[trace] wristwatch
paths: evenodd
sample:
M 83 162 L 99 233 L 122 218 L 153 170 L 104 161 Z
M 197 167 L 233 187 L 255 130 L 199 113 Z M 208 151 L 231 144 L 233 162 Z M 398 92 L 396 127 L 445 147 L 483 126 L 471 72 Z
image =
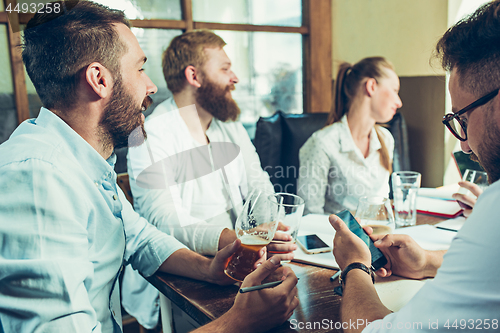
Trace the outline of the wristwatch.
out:
M 342 272 L 342 273 L 339 277 L 339 283 L 344 287 L 345 283 L 346 276 L 349 272 L 350 271 L 354 269 L 358 269 L 362 270 L 371 276 L 372 280 L 373 284 L 374 283 L 375 277 L 373 270 L 365 265 L 365 264 L 357 262 L 356 262 L 349 264 Z

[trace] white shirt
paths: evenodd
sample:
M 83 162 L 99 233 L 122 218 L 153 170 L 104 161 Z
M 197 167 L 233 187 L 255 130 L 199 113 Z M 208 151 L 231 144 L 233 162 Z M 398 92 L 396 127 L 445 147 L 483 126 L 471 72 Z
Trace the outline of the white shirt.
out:
M 172 97 L 160 104 L 148 118 L 145 123 L 147 138 L 146 143 L 136 148 L 129 148 L 128 159 L 128 171 L 136 211 L 159 229 L 173 236 L 194 251 L 208 255 L 215 255 L 218 249 L 219 237 L 224 228 L 232 229 L 235 218 L 241 209 L 242 201 L 254 187 L 270 191 L 274 191 L 268 175 L 262 170 L 258 155 L 243 126 L 238 122 L 222 122 L 214 118 L 206 132 L 210 145 L 203 145 L 194 140 Z M 150 308 L 158 298 L 158 292 L 136 273 L 126 268 L 123 285 L 123 307 L 145 326 L 153 326 L 159 316 L 157 307 Z M 181 112 L 196 112 L 193 105 L 182 109 Z M 156 170 L 147 172 L 153 163 L 161 166 Z M 141 179 L 148 173 L 148 185 Z M 153 189 L 159 187 L 165 187 L 168 182 L 168 189 Z M 227 177 L 226 184 L 223 171 Z
M 362 332 L 459 332 L 470 332 L 478 330 L 496 332 L 500 331 L 500 267 L 498 257 L 500 250 L 500 225 L 499 221 L 500 211 L 500 181 L 497 181 L 486 189 L 483 194 L 479 197 L 472 213 L 454 239 L 435 278 L 427 282 L 420 290 L 400 311 L 388 315 L 383 319 L 375 321 Z M 395 329 L 404 324 L 412 326 L 411 329 Z M 417 329 L 419 322 L 422 327 Z M 386 329 L 392 325 L 393 329 Z M 464 322 L 467 326 L 461 326 Z
M 258 155 L 243 126 L 238 122 L 222 122 L 214 118 L 206 132 L 210 145 L 202 145 L 194 140 L 181 116 L 173 97 L 160 104 L 146 121 L 147 143 L 128 150 L 128 170 L 134 201 L 134 208 L 151 223 L 161 230 L 174 236 L 191 249 L 201 254 L 215 255 L 218 249 L 218 242 L 220 234 L 224 228 L 233 228 L 230 214 L 233 207 L 237 214 L 241 208 L 242 200 L 252 188 L 262 188 L 272 192 L 272 186 L 267 173 L 262 170 Z M 155 187 L 168 177 L 169 189 L 151 189 L 136 180 L 143 171 L 152 165 L 151 157 L 156 162 L 168 160 L 173 162 L 149 174 L 154 177 L 150 183 Z M 194 110 L 194 106 L 188 106 L 182 112 Z M 224 181 L 223 171 L 227 175 L 228 185 Z M 226 189 L 230 192 L 231 198 L 227 198 Z
M 316 214 L 335 213 L 344 209 L 355 210 L 360 197 L 369 195 L 388 197 L 389 191 L 389 179 L 390 173 L 380 164 L 380 151 L 381 145 L 374 127 L 370 133 L 369 155 L 365 158 L 353 139 L 347 122 L 347 118 L 345 115 L 340 121 L 315 132 L 302 147 L 299 154 L 300 164 L 298 186 L 298 193 L 305 201 L 305 214 L 316 213 Z M 387 129 L 380 127 L 391 161 L 393 156 L 394 140 L 391 134 Z

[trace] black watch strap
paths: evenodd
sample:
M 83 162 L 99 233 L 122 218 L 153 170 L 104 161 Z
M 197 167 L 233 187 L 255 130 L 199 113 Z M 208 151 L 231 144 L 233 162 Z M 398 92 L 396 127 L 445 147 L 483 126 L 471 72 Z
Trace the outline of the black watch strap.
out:
M 346 277 L 349 272 L 350 271 L 354 269 L 359 269 L 364 271 L 371 276 L 373 284 L 375 279 L 375 278 L 373 270 L 362 263 L 356 262 L 349 264 L 342 272 L 342 273 L 339 277 L 339 283 L 343 286 L 345 285 L 345 281 Z

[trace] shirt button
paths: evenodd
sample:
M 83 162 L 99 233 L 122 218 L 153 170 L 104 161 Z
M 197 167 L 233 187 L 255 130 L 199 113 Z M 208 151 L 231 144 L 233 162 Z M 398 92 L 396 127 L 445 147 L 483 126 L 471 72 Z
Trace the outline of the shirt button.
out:
M 115 200 L 119 199 L 117 197 L 117 195 L 113 195 L 113 199 Z
M 99 186 L 98 182 L 96 182 L 94 183 L 97 188 Z

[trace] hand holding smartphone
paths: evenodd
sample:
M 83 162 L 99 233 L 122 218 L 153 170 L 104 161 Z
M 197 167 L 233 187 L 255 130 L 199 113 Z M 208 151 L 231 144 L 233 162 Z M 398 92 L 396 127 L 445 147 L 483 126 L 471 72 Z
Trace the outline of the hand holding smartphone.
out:
M 371 265 L 373 270 L 375 271 L 381 268 L 386 265 L 388 261 L 381 251 L 376 247 L 371 239 L 348 210 L 344 210 L 336 214 L 339 218 L 343 220 L 351 231 L 365 242 L 369 249 L 371 254 Z

